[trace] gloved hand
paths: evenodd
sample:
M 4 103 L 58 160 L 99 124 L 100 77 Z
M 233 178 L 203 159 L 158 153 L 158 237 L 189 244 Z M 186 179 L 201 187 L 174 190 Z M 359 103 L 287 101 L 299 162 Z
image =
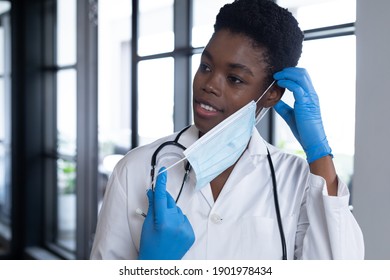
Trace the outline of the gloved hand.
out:
M 182 258 L 195 241 L 195 236 L 192 227 L 187 218 L 176 204 L 173 198 L 166 190 L 167 172 L 162 172 L 157 178 L 154 192 L 148 189 L 147 195 L 149 202 L 148 212 L 142 228 L 139 256 L 140 260 L 152 259 L 157 260 L 177 260 Z M 163 167 L 160 172 L 166 169 Z
M 275 74 L 273 78 L 277 81 L 277 85 L 283 88 L 286 88 L 293 93 L 295 101 L 294 108 L 292 108 L 280 100 L 274 107 L 278 114 L 286 121 L 296 138 L 303 148 L 306 154 L 308 163 L 310 163 L 320 158 L 328 155 L 332 155 L 331 149 L 329 146 L 322 122 L 318 97 L 315 91 L 310 78 L 306 70 L 302 68 L 287 68 Z

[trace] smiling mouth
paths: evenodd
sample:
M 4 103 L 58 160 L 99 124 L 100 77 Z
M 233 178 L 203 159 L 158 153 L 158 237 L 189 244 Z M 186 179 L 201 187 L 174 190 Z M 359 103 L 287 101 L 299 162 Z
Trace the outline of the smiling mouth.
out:
M 216 112 L 217 110 L 211 106 L 206 104 L 200 103 L 200 107 L 208 111 L 212 112 Z

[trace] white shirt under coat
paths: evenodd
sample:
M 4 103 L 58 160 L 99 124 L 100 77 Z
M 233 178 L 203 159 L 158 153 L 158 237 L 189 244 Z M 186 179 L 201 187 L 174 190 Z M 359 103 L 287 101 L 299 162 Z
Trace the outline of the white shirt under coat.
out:
M 247 149 L 237 163 L 216 201 L 215 202 L 209 184 L 199 191 L 194 191 L 195 175 L 192 171 L 177 204 L 187 216 L 195 233 L 195 242 L 183 259 L 282 259 L 282 250 L 273 197 L 271 172 L 267 158 L 266 144 L 268 146 L 275 168 L 280 208 L 289 259 L 364 259 L 364 246 L 362 232 L 348 206 L 349 194 L 347 186 L 339 180 L 338 197 L 328 196 L 325 180 L 321 177 L 311 174 L 307 162 L 303 159 L 294 155 L 288 154 L 265 142 L 255 129 Z M 151 184 L 150 171 L 150 161 L 153 153 L 161 143 L 174 139 L 175 135 L 171 135 L 148 145 L 133 149 L 119 162 L 109 180 L 101 210 L 90 259 L 137 259 L 139 248 L 141 231 L 144 219 L 134 211 L 139 208 L 147 213 L 148 204 L 146 193 Z M 167 190 L 175 199 L 179 191 L 184 173 L 184 162 L 169 170 L 168 175 Z M 178 160 L 178 154 L 182 153 L 177 147 L 168 146 L 159 155 L 159 166 L 168 166 Z M 188 148 L 198 137 L 197 127 L 193 126 L 181 135 L 179 142 Z

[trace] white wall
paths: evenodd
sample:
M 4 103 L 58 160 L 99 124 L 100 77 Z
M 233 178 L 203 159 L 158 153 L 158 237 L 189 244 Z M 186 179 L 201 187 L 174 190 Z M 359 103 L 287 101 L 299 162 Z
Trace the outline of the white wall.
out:
M 352 202 L 354 207 L 354 213 L 363 231 L 365 237 L 366 253 L 366 259 L 390 259 L 390 140 L 390 34 L 389 30 L 390 24 L 390 0 L 357 0 L 357 19 L 356 24 L 357 46 L 357 86 L 356 109 L 356 132 L 354 177 Z

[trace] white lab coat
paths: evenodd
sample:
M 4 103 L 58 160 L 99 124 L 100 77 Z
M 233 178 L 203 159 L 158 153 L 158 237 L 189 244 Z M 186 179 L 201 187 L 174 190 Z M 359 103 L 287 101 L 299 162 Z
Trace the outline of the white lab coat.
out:
M 247 150 L 239 160 L 216 201 L 213 200 L 210 184 L 199 191 L 194 191 L 195 175 L 191 173 L 178 202 L 179 206 L 187 216 L 195 233 L 195 242 L 183 259 L 282 259 L 282 250 L 273 197 L 271 173 L 267 158 L 266 144 L 268 146 L 275 167 L 280 208 L 289 259 L 362 259 L 364 255 L 364 246 L 362 233 L 348 206 L 349 194 L 347 186 L 340 181 L 337 197 L 328 196 L 325 180 L 310 173 L 305 159 L 285 153 L 265 142 L 255 129 Z M 153 143 L 130 151 L 118 164 L 109 180 L 100 214 L 90 259 L 137 259 L 143 222 L 144 218 L 136 213 L 137 207 L 147 212 L 147 204 L 146 189 L 150 187 L 150 158 L 159 145 L 165 141 L 174 139 L 174 136 L 168 136 Z M 178 194 L 184 174 L 184 163 L 176 166 L 168 171 L 167 189 L 175 199 Z M 170 166 L 181 152 L 178 148 L 170 146 L 161 151 L 159 155 L 159 166 Z M 193 126 L 181 136 L 179 142 L 187 147 L 198 139 L 198 130 Z

